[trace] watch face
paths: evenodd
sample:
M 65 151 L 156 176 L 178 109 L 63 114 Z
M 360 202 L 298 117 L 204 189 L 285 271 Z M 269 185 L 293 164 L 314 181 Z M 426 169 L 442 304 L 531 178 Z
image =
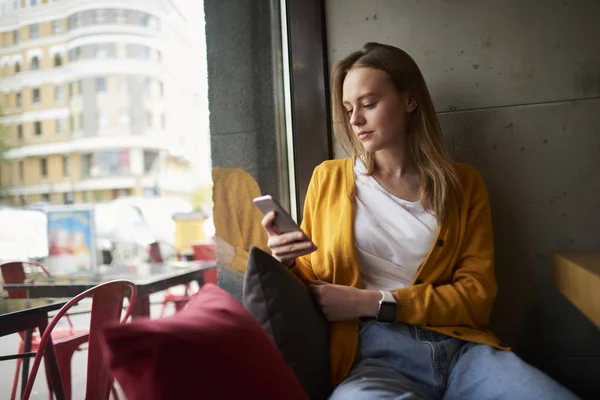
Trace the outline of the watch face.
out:
M 380 306 L 378 318 L 379 321 L 387 322 L 391 322 L 395 320 L 396 316 L 396 311 L 397 305 L 393 303 L 386 302 L 382 302 Z

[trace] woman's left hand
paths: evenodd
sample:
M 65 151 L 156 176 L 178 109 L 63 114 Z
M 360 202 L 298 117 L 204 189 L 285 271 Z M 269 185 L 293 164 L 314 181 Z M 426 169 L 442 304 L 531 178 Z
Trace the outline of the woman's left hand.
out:
M 373 317 L 377 315 L 378 303 L 381 296 L 379 292 L 365 290 L 343 285 L 338 285 L 320 281 L 310 281 L 308 288 L 313 293 L 323 312 L 329 321 L 342 321 L 349 320 L 361 317 Z

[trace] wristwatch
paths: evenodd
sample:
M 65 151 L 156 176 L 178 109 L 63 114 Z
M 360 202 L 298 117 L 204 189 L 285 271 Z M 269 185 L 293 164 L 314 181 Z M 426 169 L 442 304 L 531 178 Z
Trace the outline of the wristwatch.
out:
M 387 291 L 380 291 L 382 297 L 379 303 L 377 316 L 377 320 L 381 322 L 393 322 L 396 318 L 397 304 L 396 300 L 391 292 Z

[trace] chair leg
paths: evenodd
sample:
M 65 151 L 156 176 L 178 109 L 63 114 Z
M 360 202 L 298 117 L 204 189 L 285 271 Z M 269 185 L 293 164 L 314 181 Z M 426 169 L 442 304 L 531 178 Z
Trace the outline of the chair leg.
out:
M 163 301 L 163 303 L 161 311 L 159 318 L 163 318 L 167 305 L 167 302 L 165 301 Z
M 118 393 L 114 385 L 114 381 L 113 384 L 111 388 L 111 392 L 113 396 L 114 400 L 120 400 L 119 395 L 118 397 Z
M 13 382 L 13 386 L 10 399 L 15 400 L 16 396 L 19 378 L 22 359 L 18 358 L 16 362 L 15 374 Z M 21 340 L 19 345 L 18 354 L 22 354 L 24 350 L 24 342 Z
M 77 348 L 77 346 L 74 346 L 69 343 L 67 344 L 55 344 L 55 349 L 57 361 L 58 364 L 64 391 L 67 400 L 71 400 L 72 396 L 71 368 L 71 363 L 73 355 Z

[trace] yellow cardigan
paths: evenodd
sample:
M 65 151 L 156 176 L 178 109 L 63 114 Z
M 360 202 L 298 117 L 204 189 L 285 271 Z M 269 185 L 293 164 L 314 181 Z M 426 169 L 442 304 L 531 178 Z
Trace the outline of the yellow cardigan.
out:
M 497 291 L 497 287 L 494 275 L 494 249 L 490 210 L 487 192 L 482 178 L 476 168 L 456 162 L 455 167 L 463 186 L 462 196 L 453 196 L 433 247 L 418 271 L 411 287 L 395 290 L 398 301 L 396 320 L 401 321 L 464 340 L 503 348 L 496 336 L 484 328 L 488 323 Z M 292 270 L 304 281 L 317 279 L 332 283 L 362 288 L 359 263 L 354 243 L 353 225 L 355 208 L 355 184 L 352 158 L 326 161 L 315 169 L 306 196 L 302 228 L 318 247 L 317 251 L 297 259 Z M 358 320 L 330 323 L 330 354 L 333 385 L 339 384 L 351 370 L 358 343 Z

